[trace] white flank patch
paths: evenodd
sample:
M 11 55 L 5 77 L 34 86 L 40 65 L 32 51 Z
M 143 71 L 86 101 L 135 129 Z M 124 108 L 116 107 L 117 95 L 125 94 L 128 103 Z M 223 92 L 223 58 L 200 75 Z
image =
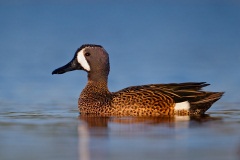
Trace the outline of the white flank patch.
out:
M 77 59 L 78 61 L 85 70 L 90 71 L 90 67 L 87 61 L 86 60 L 85 56 L 84 55 L 84 51 L 83 53 L 84 49 L 82 49 L 79 53 L 78 51 Z
M 175 106 L 175 110 L 189 110 L 190 108 L 190 103 L 187 101 L 183 101 L 185 102 L 176 103 Z

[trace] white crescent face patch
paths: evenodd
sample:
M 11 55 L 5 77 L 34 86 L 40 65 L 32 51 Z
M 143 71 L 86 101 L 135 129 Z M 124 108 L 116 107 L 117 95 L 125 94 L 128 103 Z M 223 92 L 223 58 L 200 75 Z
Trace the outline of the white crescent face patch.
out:
M 77 53 L 77 58 L 78 62 L 86 71 L 90 71 L 90 67 L 84 55 L 84 49 L 83 49 Z

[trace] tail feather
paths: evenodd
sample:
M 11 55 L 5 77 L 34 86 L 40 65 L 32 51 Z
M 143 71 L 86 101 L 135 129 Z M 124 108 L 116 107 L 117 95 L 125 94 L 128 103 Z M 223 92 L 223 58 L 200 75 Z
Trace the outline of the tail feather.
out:
M 212 104 L 221 98 L 224 93 L 225 92 L 213 92 L 203 91 L 202 88 L 211 85 L 205 82 L 188 82 L 184 83 L 172 83 L 168 84 L 156 85 L 150 86 L 153 87 L 160 87 L 162 93 L 163 93 L 173 98 L 176 103 L 179 103 L 187 101 L 190 103 L 190 114 L 203 114 L 210 108 Z
M 214 102 L 215 102 L 221 98 L 224 93 L 225 92 L 205 92 L 206 94 L 204 96 L 200 97 L 194 101 L 190 102 L 191 107 L 190 108 L 190 113 L 193 114 L 202 114 L 208 110 Z

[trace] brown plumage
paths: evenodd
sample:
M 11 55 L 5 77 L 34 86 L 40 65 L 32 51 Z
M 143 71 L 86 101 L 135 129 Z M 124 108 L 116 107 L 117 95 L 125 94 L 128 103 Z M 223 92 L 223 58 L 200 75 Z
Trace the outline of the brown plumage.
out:
M 94 114 L 102 116 L 155 116 L 170 115 L 168 116 L 177 115 L 195 115 L 204 114 L 211 106 L 215 102 L 223 96 L 223 92 L 212 92 L 202 91 L 202 87 L 210 85 L 204 82 L 173 83 L 167 84 L 154 84 L 129 87 L 116 92 L 111 92 L 108 90 L 107 83 L 110 67 L 108 54 L 101 45 L 82 45 L 76 52 L 74 57 L 71 62 L 64 66 L 54 70 L 52 74 L 60 74 L 74 70 L 84 70 L 88 72 L 88 83 L 80 95 L 78 103 L 79 110 L 81 114 Z

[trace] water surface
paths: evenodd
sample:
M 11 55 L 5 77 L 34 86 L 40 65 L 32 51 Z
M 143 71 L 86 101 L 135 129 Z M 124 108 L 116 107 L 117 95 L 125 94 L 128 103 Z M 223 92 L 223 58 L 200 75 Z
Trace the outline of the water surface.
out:
M 78 115 L 75 106 L 64 106 L 64 108 L 57 106 L 46 107 L 42 106 L 37 107 L 31 111 L 15 112 L 2 112 L 0 116 L 0 136 L 1 140 L 0 147 L 0 151 L 1 159 L 46 159 L 81 159 L 85 160 L 92 159 L 193 159 L 239 159 L 240 143 L 239 114 L 240 116 L 239 103 L 230 107 L 226 110 L 225 105 L 219 106 L 217 110 L 210 110 L 207 115 L 199 117 L 187 117 L 189 116 L 175 117 L 141 118 L 125 117 L 89 117 Z

